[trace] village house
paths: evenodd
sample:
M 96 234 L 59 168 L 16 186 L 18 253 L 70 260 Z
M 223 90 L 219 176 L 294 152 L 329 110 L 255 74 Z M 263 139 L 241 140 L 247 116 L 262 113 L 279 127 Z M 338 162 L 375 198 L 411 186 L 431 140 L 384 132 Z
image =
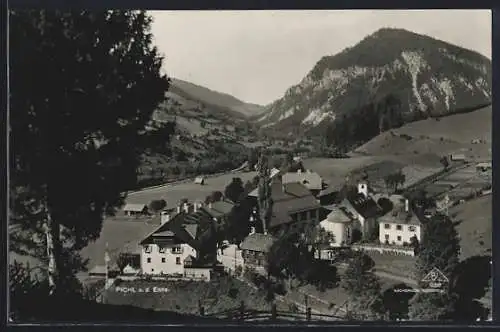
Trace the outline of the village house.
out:
M 422 230 L 422 225 L 416 213 L 413 212 L 410 206 L 408 199 L 401 197 L 390 197 L 393 204 L 392 210 L 378 218 L 379 226 L 379 240 L 381 244 L 395 245 L 399 246 L 411 244 L 411 239 L 414 235 L 421 242 Z
M 190 212 L 187 203 L 182 211 L 171 215 L 165 212 L 161 216 L 161 225 L 156 229 L 145 237 L 140 243 L 142 247 L 141 256 L 141 269 L 143 274 L 158 275 L 176 275 L 186 277 L 188 272 L 192 278 L 194 273 L 198 277 L 206 279 L 209 278 L 210 267 L 214 266 L 215 260 L 211 260 L 216 254 L 216 247 L 211 245 L 210 234 L 204 238 L 209 240 L 199 240 L 213 229 L 213 221 L 211 216 L 205 211 L 196 207 L 196 212 Z M 186 272 L 186 267 L 190 268 Z
M 264 268 L 266 263 L 266 256 L 275 240 L 271 235 L 267 234 L 255 233 L 253 229 L 252 232 L 244 239 L 240 245 L 240 249 L 242 250 L 242 256 L 245 267 Z
M 135 204 L 129 203 L 128 205 L 127 203 L 123 209 L 124 213 L 128 216 L 141 216 L 148 215 L 148 208 L 146 204 Z
M 299 170 L 296 172 L 289 172 L 282 175 L 282 184 L 295 183 L 300 183 L 304 185 L 308 189 L 309 189 L 314 196 L 317 196 L 323 188 L 323 181 L 320 175 L 316 173 L 309 170 L 305 172 Z
M 212 202 L 202 207 L 218 224 L 222 224 L 230 214 L 234 206 L 234 203 L 227 201 L 218 201 L 216 202 Z
M 348 214 L 353 216 L 354 223 L 353 224 L 353 230 L 360 232 L 359 236 L 364 239 L 368 238 L 377 226 L 377 217 L 381 214 L 382 210 L 373 197 L 369 195 L 369 190 L 367 182 L 360 182 L 358 185 L 357 194 L 351 196 L 343 199 L 339 206 L 341 206 L 343 211 L 347 211 Z M 355 235 L 353 241 L 359 240 Z
M 278 232 L 281 230 L 285 231 L 290 227 L 302 227 L 308 224 L 319 224 L 319 212 L 321 207 L 309 190 L 302 183 L 290 183 L 284 184 L 279 177 L 275 177 L 272 181 L 271 186 L 271 195 L 273 203 L 272 216 L 269 225 L 265 225 L 271 233 Z M 256 189 L 248 195 L 257 199 L 258 195 L 258 189 Z
M 355 216 L 351 213 L 343 206 L 335 206 L 331 211 L 325 219 L 321 221 L 319 226 L 327 232 L 331 234 L 332 238 L 328 246 L 329 248 L 334 247 L 343 247 L 348 246 L 352 243 L 353 237 L 352 237 L 355 221 Z

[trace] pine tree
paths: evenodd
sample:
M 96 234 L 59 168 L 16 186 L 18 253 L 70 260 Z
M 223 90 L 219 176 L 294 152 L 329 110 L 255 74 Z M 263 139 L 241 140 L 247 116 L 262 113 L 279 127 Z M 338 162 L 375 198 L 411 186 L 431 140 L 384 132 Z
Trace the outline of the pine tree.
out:
M 419 253 L 417 259 L 417 269 L 419 280 L 425 277 L 428 272 L 434 268 L 437 268 L 447 276 L 451 276 L 459 262 L 459 256 L 460 246 L 457 232 L 453 222 L 449 217 L 438 213 L 423 225 L 423 236 L 420 242 Z
M 347 268 L 341 280 L 341 287 L 350 295 L 351 303 L 350 307 L 354 310 L 365 312 L 368 312 L 373 315 L 381 315 L 384 310 L 378 306 L 381 299 L 381 286 L 378 278 L 370 270 L 374 264 L 370 257 L 366 255 L 361 251 L 356 251 Z
M 262 224 L 264 234 L 267 234 L 268 227 L 272 216 L 272 208 L 273 204 L 272 199 L 270 172 L 268 161 L 268 157 L 263 153 L 262 153 L 259 160 L 258 165 L 259 182 L 258 187 L 258 205 L 260 217 Z
M 49 267 L 50 293 L 69 289 L 61 283 L 85 265 L 77 253 L 100 235 L 103 215 L 112 215 L 123 202 L 125 192 L 137 184 L 137 170 L 144 147 L 168 141 L 171 129 L 152 123 L 151 115 L 163 100 L 169 85 L 169 79 L 160 73 L 162 58 L 152 45 L 151 18 L 142 11 L 62 12 L 54 10 L 15 10 L 10 12 L 10 104 L 12 205 L 11 210 L 11 222 L 21 224 L 24 231 L 17 241 L 11 243 L 11 250 L 21 250 L 19 243 L 35 242 L 36 246 L 30 248 L 30 253 L 44 260 Z M 43 253 L 34 237 L 42 240 L 47 250 Z
M 451 219 L 441 214 L 437 214 L 431 218 L 428 222 L 423 225 L 423 235 L 419 247 L 417 261 L 417 276 L 418 280 L 422 280 L 432 269 L 437 268 L 450 280 L 455 272 L 459 263 L 459 252 L 460 248 L 458 234 Z M 448 285 L 444 285 L 443 292 L 439 293 L 426 293 L 418 294 L 412 301 L 410 308 L 410 319 L 415 320 L 433 320 L 446 319 L 452 316 L 457 299 L 457 295 L 450 291 Z M 419 285 L 424 288 L 424 284 Z

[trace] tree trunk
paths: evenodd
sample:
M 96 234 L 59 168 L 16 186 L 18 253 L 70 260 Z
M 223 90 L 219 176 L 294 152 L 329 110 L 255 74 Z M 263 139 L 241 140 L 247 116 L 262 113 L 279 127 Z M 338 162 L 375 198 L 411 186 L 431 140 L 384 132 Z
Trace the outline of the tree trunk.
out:
M 58 258 L 60 254 L 60 224 L 52 219 L 52 217 L 49 211 L 47 211 L 47 217 L 45 226 L 46 240 L 47 249 L 48 269 L 49 295 L 54 295 L 57 290 L 58 272 L 59 265 L 58 262 Z

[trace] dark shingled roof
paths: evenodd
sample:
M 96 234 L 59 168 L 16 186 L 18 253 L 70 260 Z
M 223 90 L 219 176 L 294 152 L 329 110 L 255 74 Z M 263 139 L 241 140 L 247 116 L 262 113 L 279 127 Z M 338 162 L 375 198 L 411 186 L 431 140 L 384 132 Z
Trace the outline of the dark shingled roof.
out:
M 273 214 L 269 226 L 273 227 L 291 222 L 290 214 L 292 213 L 314 209 L 320 209 L 320 205 L 308 189 L 303 185 L 299 183 L 290 183 L 282 185 L 281 181 L 274 181 L 271 186 L 273 203 Z
M 153 243 L 153 239 L 162 238 L 171 238 L 174 242 L 181 243 L 186 243 L 196 249 L 200 249 L 201 245 L 197 238 L 199 225 L 202 223 L 212 223 L 212 218 L 206 211 L 200 210 L 195 213 L 187 214 L 183 212 L 173 215 L 170 221 L 161 225 L 155 230 L 146 236 L 139 244 L 142 245 Z
M 226 201 L 219 201 L 211 203 L 211 207 L 207 206 L 202 207 L 202 210 L 203 209 L 213 217 L 217 218 L 223 216 L 227 215 L 231 212 L 234 205 L 233 203 Z
M 362 216 L 366 219 L 369 218 L 373 218 L 379 216 L 381 212 L 381 208 L 378 206 L 377 202 L 370 197 L 366 197 L 362 194 L 357 194 L 342 201 L 341 205 L 345 207 L 350 213 L 356 212 Z
M 266 234 L 254 233 L 246 237 L 240 245 L 241 250 L 249 250 L 261 252 L 268 252 L 270 248 L 275 240 L 271 235 Z

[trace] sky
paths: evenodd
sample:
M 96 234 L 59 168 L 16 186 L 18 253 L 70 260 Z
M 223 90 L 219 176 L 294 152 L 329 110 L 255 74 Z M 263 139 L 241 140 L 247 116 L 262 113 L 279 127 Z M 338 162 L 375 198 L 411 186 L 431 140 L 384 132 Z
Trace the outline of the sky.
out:
M 281 97 L 289 87 L 300 82 L 321 57 L 334 54 L 354 45 L 366 36 L 383 27 L 401 28 L 429 36 L 476 51 L 491 59 L 491 10 L 332 10 L 326 11 L 285 10 L 279 11 L 154 11 L 150 12 L 154 19 L 152 30 L 155 44 L 165 57 L 163 69 L 169 76 L 184 80 L 232 95 L 246 102 L 266 105 Z

